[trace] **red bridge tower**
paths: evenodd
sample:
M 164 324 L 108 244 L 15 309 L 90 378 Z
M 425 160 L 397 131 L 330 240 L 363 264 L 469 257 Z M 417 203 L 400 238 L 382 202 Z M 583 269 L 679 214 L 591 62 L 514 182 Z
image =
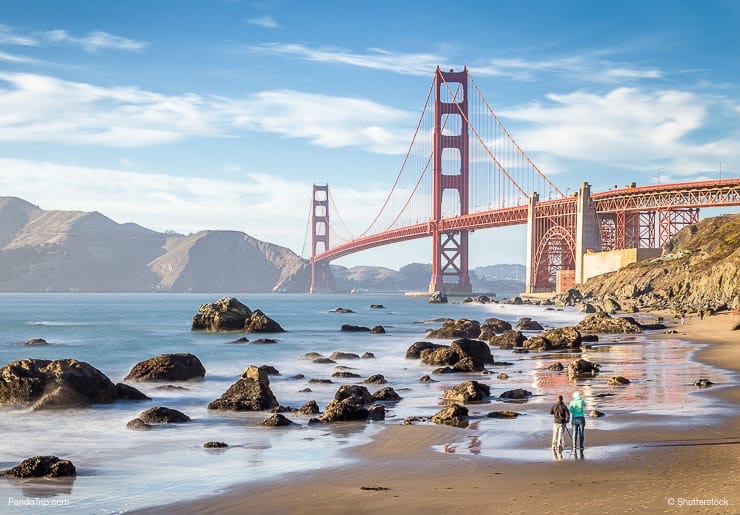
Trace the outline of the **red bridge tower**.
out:
M 468 230 L 444 231 L 443 218 L 453 216 L 468 214 L 469 202 L 469 143 L 468 120 L 468 76 L 466 67 L 460 72 L 442 72 L 438 66 L 435 75 L 435 102 L 433 148 L 433 214 L 430 223 L 433 243 L 432 266 L 432 275 L 429 287 L 429 292 L 440 291 L 451 293 L 470 293 L 472 289 L 468 268 Z M 458 213 L 443 213 L 442 209 L 446 191 L 450 191 L 454 193 L 450 200 L 458 200 L 447 204 L 458 204 Z M 454 161 L 456 155 L 459 159 L 459 169 L 444 169 L 445 162 Z M 445 278 L 454 278 L 456 282 L 445 282 Z M 447 156 L 443 155 L 446 148 L 452 150 Z M 447 134 L 458 128 L 457 134 Z M 441 100 L 444 93 L 445 101 Z

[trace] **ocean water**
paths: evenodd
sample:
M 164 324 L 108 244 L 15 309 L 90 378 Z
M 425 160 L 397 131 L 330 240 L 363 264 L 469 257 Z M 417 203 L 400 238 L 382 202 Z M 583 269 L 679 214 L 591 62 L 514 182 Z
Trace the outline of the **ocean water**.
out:
M 725 373 L 691 361 L 690 356 L 701 345 L 671 340 L 652 341 L 649 335 L 604 337 L 581 357 L 603 364 L 599 378 L 576 381 L 543 368 L 554 360 L 567 364 L 576 354 L 517 354 L 492 348 L 496 362 L 511 363 L 489 367 L 493 375 L 453 374 L 434 376 L 439 382 L 424 385 L 417 380 L 434 369 L 403 357 L 410 344 L 425 339 L 426 330 L 439 327 L 438 317 L 485 319 L 494 316 L 515 323 L 520 316 L 531 316 L 547 328 L 575 324 L 585 316 L 573 309 L 557 310 L 534 306 L 459 304 L 429 305 L 426 298 L 387 294 L 329 295 L 243 295 L 237 297 L 252 309 L 261 309 L 288 331 L 277 335 L 277 345 L 230 344 L 241 334 L 192 333 L 189 325 L 200 304 L 215 301 L 219 295 L 171 294 L 0 294 L 3 325 L 0 335 L 0 365 L 23 358 L 55 359 L 74 358 L 89 363 L 120 383 L 135 363 L 161 353 L 190 352 L 199 357 L 207 371 L 204 381 L 178 383 L 187 390 L 159 391 L 154 383 L 131 383 L 153 399 L 145 402 L 119 402 L 82 409 L 35 412 L 0 408 L 0 469 L 9 468 L 28 456 L 53 454 L 74 461 L 79 474 L 72 480 L 23 481 L 0 479 L 0 511 L 28 511 L 28 507 L 13 507 L 12 500 L 25 499 L 36 503 L 68 501 L 65 510 L 83 513 L 115 513 L 211 495 L 236 484 L 276 477 L 294 471 L 318 469 L 349 461 L 348 448 L 366 442 L 387 424 L 401 424 L 406 416 L 430 416 L 441 408 L 443 390 L 471 378 L 491 385 L 492 401 L 470 406 L 471 426 L 460 431 L 460 440 L 440 447 L 439 451 L 486 455 L 506 459 L 543 459 L 541 451 L 518 451 L 524 440 L 543 439 L 543 453 L 548 448 L 553 396 L 581 389 L 590 407 L 610 414 L 605 418 L 588 420 L 587 426 L 610 430 L 620 427 L 613 414 L 637 411 L 658 415 L 676 415 L 676 424 L 689 415 L 716 409 L 691 385 L 698 377 L 710 377 L 717 383 L 728 379 Z M 356 384 L 372 374 L 382 373 L 403 399 L 387 406 L 387 419 L 383 422 L 308 425 L 308 418 L 286 414 L 297 426 L 270 430 L 259 425 L 270 413 L 207 411 L 208 402 L 219 397 L 250 364 L 275 366 L 282 375 L 271 377 L 271 387 L 281 405 L 297 407 L 314 398 L 322 410 L 342 384 Z M 155 404 L 177 409 L 192 417 L 192 423 L 162 426 L 145 432 L 127 430 L 125 423 Z M 375 359 L 347 360 L 321 365 L 299 358 L 307 352 L 319 352 L 327 356 L 335 351 L 375 354 Z M 535 394 L 525 405 L 511 405 L 494 399 L 512 388 L 526 388 Z M 344 323 L 369 326 L 384 325 L 388 334 L 344 333 L 339 330 Z M 488 419 L 487 412 L 511 408 L 527 412 L 515 420 Z M 633 380 L 627 387 L 608 387 L 605 382 L 610 375 L 622 375 Z M 361 379 L 331 378 L 336 366 L 350 367 Z M 228 442 L 229 449 L 203 450 L 202 443 L 212 440 Z M 51 345 L 30 348 L 21 344 L 32 338 L 45 338 Z M 307 384 L 310 378 L 332 379 L 332 385 Z M 353 314 L 329 313 L 336 307 L 352 308 Z M 590 455 L 609 460 L 607 451 Z M 498 372 L 507 372 L 509 379 L 497 379 Z M 383 304 L 385 309 L 370 309 L 370 304 Z M 368 385 L 371 392 L 381 387 Z

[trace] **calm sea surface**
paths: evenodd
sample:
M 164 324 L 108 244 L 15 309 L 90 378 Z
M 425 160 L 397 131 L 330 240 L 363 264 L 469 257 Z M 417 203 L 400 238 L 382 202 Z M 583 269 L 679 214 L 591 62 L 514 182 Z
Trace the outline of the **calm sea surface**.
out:
M 429 305 L 426 298 L 373 294 L 343 295 L 245 295 L 237 297 L 252 309 L 261 309 L 286 329 L 273 345 L 229 344 L 241 335 L 191 333 L 190 323 L 200 304 L 217 300 L 218 295 L 169 294 L 0 294 L 0 365 L 23 358 L 55 359 L 74 358 L 91 364 L 119 383 L 136 362 L 162 353 L 189 352 L 199 357 L 207 371 L 205 381 L 181 383 L 187 390 L 163 392 L 150 383 L 135 384 L 153 401 L 116 403 L 77 410 L 34 412 L 0 409 L 0 469 L 9 468 L 28 456 L 53 454 L 74 461 L 79 474 L 73 481 L 16 481 L 0 479 L 0 512 L 28 512 L 31 507 L 12 507 L 11 500 L 69 500 L 65 510 L 84 513 L 111 513 L 208 496 L 235 484 L 275 477 L 293 471 L 317 469 L 347 462 L 346 448 L 366 442 L 386 424 L 400 424 L 407 416 L 430 416 L 440 409 L 442 393 L 448 387 L 473 378 L 491 385 L 493 398 L 508 389 L 525 388 L 536 394 L 526 405 L 527 415 L 508 421 L 485 418 L 488 412 L 512 407 L 498 401 L 470 406 L 474 429 L 462 429 L 456 452 L 508 458 L 529 456 L 515 451 L 522 439 L 542 438 L 544 454 L 549 447 L 552 396 L 580 388 L 590 406 L 611 415 L 586 423 L 606 430 L 619 428 L 612 415 L 636 410 L 660 415 L 704 413 L 711 408 L 691 384 L 696 378 L 710 376 L 717 382 L 723 380 L 722 373 L 690 361 L 690 353 L 699 346 L 672 340 L 652 342 L 648 336 L 606 338 L 582 356 L 602 364 L 601 378 L 574 383 L 565 374 L 542 370 L 554 360 L 567 364 L 575 355 L 515 354 L 493 348 L 495 359 L 512 365 L 490 367 L 494 375 L 460 374 L 437 376 L 438 383 L 422 384 L 417 380 L 433 368 L 404 358 L 407 347 L 441 324 L 430 321 L 439 317 L 483 319 L 495 316 L 515 323 L 520 316 L 531 316 L 547 328 L 578 323 L 584 316 L 573 309 L 551 310 L 534 306 L 456 304 Z M 351 384 L 353 380 L 330 377 L 338 364 L 352 368 L 364 378 L 381 372 L 404 400 L 388 406 L 387 421 L 362 424 L 307 425 L 307 418 L 287 414 L 298 426 L 285 429 L 266 429 L 259 425 L 270 413 L 208 412 L 206 403 L 221 396 L 247 366 L 266 364 L 276 367 L 282 375 L 271 377 L 271 387 L 281 405 L 297 407 L 314 398 L 322 410 L 341 384 Z M 193 423 L 158 427 L 148 432 L 126 430 L 126 422 L 155 404 L 177 409 L 192 417 Z M 375 359 L 339 361 L 336 365 L 320 365 L 299 358 L 308 351 L 328 355 L 333 352 L 374 353 Z M 383 325 L 388 334 L 342 333 L 339 327 L 345 323 L 368 326 Z M 633 380 L 628 387 L 608 387 L 605 378 L 620 374 Z M 226 441 L 231 447 L 218 451 L 204 450 L 201 444 L 211 440 Z M 331 378 L 333 385 L 310 385 L 312 392 L 301 392 L 312 378 Z M 45 338 L 50 346 L 29 348 L 21 344 L 32 338 Z M 339 306 L 355 310 L 354 314 L 328 313 Z M 597 459 L 608 459 L 608 449 L 589 454 Z M 497 379 L 497 373 L 505 371 L 510 379 Z M 383 304 L 386 309 L 369 309 L 370 304 Z M 530 459 L 543 459 L 538 450 Z M 306 379 L 290 378 L 301 373 Z M 380 387 L 369 385 L 371 393 Z

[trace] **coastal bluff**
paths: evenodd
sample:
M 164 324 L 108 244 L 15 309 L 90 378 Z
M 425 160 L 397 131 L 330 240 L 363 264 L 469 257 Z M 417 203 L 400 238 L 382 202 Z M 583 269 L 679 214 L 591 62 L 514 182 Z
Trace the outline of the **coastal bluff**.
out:
M 620 270 L 591 278 L 585 284 L 575 287 L 586 302 L 610 299 L 617 301 L 623 310 L 709 310 L 740 309 L 740 214 L 730 214 L 703 220 L 694 225 L 687 226 L 676 234 L 665 247 L 662 256 L 632 264 Z M 560 299 L 566 303 L 567 294 Z

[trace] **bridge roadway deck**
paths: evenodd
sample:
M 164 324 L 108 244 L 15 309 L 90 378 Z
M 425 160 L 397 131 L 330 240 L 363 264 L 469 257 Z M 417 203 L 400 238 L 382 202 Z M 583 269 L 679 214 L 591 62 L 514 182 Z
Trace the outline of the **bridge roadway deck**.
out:
M 598 213 L 615 213 L 619 211 L 644 211 L 665 209 L 734 206 L 740 205 L 740 177 L 722 180 L 665 184 L 617 189 L 591 195 Z M 326 262 L 357 252 L 384 245 L 431 236 L 435 222 L 431 221 L 393 229 L 348 241 L 316 256 L 315 263 Z M 475 230 L 496 227 L 526 224 L 528 219 L 528 204 L 517 206 L 480 212 L 442 219 L 438 223 L 441 232 L 460 230 Z M 576 195 L 559 199 L 537 202 L 537 216 L 556 216 L 576 209 Z

